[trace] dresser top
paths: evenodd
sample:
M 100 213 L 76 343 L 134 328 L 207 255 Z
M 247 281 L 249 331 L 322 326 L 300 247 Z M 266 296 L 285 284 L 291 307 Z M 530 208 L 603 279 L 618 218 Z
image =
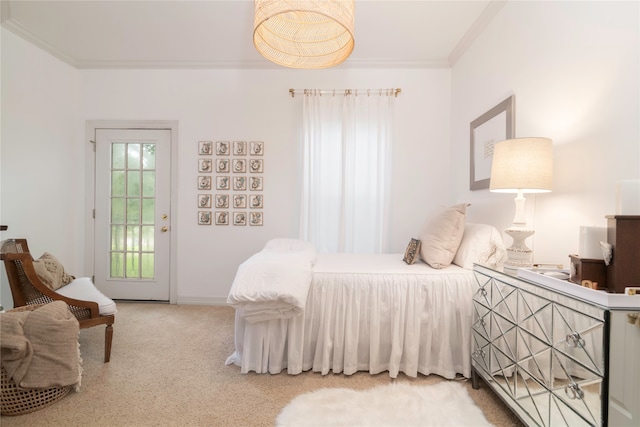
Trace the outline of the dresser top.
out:
M 604 291 L 591 289 L 572 283 L 567 280 L 563 280 L 544 274 L 550 272 L 556 272 L 560 271 L 556 269 L 552 269 L 532 268 L 534 269 L 522 268 L 518 269 L 517 277 L 479 265 L 473 266 L 477 271 L 494 276 L 501 276 L 516 278 L 547 289 L 588 303 L 595 304 L 607 309 L 616 310 L 623 310 L 640 311 L 640 295 L 628 295 L 616 293 L 608 293 Z M 568 274 L 569 271 L 561 270 L 562 271 Z

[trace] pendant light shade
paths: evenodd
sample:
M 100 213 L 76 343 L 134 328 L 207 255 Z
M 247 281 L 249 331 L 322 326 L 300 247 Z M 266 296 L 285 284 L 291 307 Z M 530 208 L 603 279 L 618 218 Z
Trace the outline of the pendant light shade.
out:
M 286 67 L 314 69 L 334 67 L 347 59 L 354 47 L 354 0 L 318 0 L 314 1 L 296 0 L 255 0 L 255 8 L 253 41 L 257 51 L 270 61 Z

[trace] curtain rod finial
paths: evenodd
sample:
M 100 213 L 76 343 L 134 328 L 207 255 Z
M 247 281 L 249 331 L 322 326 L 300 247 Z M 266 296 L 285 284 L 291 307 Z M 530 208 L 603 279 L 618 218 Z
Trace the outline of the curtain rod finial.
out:
M 290 92 L 292 99 L 295 95 L 295 89 L 289 89 L 289 93 Z

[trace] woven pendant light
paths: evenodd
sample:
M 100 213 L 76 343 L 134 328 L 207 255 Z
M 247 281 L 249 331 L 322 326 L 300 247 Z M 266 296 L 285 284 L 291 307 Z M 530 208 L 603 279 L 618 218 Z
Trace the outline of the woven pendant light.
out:
M 269 60 L 277 64 L 292 68 L 305 68 L 312 69 L 332 67 L 341 63 L 348 58 L 354 47 L 354 0 L 318 0 L 314 1 L 296 0 L 255 0 L 254 33 L 253 40 L 257 51 Z

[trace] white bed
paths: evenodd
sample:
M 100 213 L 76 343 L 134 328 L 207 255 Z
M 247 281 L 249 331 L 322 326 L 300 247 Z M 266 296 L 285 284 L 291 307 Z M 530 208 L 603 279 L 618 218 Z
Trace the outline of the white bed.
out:
M 289 310 L 280 316 L 265 318 L 246 316 L 245 308 L 257 303 L 271 287 L 272 274 L 265 275 L 263 283 L 254 287 L 261 279 L 255 274 L 251 275 L 250 293 L 238 291 L 239 276 L 246 276 L 246 264 L 251 265 L 251 258 L 240 267 L 228 300 L 236 309 L 235 350 L 226 363 L 241 366 L 241 372 L 298 374 L 310 370 L 324 374 L 331 372 L 350 375 L 358 371 L 366 371 L 375 374 L 387 371 L 393 379 L 401 372 L 409 376 L 435 374 L 452 379 L 458 374 L 471 377 L 471 345 L 472 297 L 478 286 L 470 267 L 484 249 L 491 247 L 490 256 L 484 251 L 483 260 L 503 260 L 504 250 L 498 231 L 483 224 L 482 245 L 475 240 L 461 243 L 459 266 L 454 264 L 442 269 L 432 268 L 420 260 L 411 265 L 403 262 L 403 254 L 311 254 L 310 277 L 308 288 L 298 288 L 300 272 L 292 276 L 294 292 L 298 300 L 294 305 L 295 310 Z M 299 256 L 294 263 L 298 267 Z
M 387 371 L 394 379 L 400 371 L 414 378 L 419 372 L 426 375 L 433 373 L 452 379 L 458 372 L 469 377 L 471 372 L 470 358 L 472 298 L 477 287 L 472 271 L 453 265 L 444 269 L 433 269 L 421 261 L 409 266 L 402 261 L 403 254 L 356 255 L 342 254 L 319 254 L 314 269 L 304 313 L 289 319 L 278 319 L 249 323 L 240 314 L 236 315 L 236 349 L 226 362 L 240 365 L 242 374 L 250 371 L 275 374 L 285 370 L 291 375 L 311 370 L 325 374 L 330 372 L 352 374 L 358 371 L 368 371 L 373 374 Z

